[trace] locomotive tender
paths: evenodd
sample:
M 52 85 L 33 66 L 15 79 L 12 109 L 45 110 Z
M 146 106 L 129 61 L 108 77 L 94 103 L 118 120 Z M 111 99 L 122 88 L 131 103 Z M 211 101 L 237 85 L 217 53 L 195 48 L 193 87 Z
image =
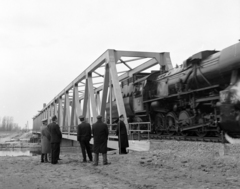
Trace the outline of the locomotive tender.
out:
M 161 134 L 165 133 L 172 135 L 177 133 L 185 136 L 190 133 L 194 133 L 203 138 L 206 134 L 211 133 L 215 135 L 219 134 L 221 128 L 227 129 L 229 125 L 229 119 L 235 119 L 234 124 L 235 131 L 240 131 L 240 121 L 236 117 L 240 109 L 237 105 L 225 100 L 227 95 L 231 93 L 232 89 L 240 88 L 240 84 L 238 85 L 240 74 L 239 70 L 240 66 L 240 42 L 219 51 L 211 51 L 209 50 L 200 52 L 190 57 L 179 66 L 171 70 L 165 70 L 163 65 L 159 71 L 154 71 L 151 73 L 139 73 L 121 83 L 126 112 L 131 122 L 151 121 L 152 127 L 152 132 Z M 112 102 L 112 117 L 117 118 L 116 104 Z M 109 103 L 107 106 L 107 114 L 109 117 Z M 235 128 L 239 125 L 239 130 Z M 222 120 L 222 126 L 219 125 Z M 234 102 L 240 100 L 240 98 Z M 240 96 L 240 91 L 238 94 Z

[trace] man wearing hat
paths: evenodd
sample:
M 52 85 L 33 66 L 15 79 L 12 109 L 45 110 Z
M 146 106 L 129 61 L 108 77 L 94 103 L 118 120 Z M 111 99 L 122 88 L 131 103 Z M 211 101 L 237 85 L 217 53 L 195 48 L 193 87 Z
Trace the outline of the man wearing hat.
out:
M 107 161 L 107 145 L 108 135 L 109 133 L 107 124 L 103 123 L 102 120 L 102 116 L 100 115 L 98 116 L 97 117 L 97 122 L 93 124 L 92 129 L 94 141 L 93 149 L 94 155 L 94 164 L 92 165 L 96 166 L 98 165 L 99 155 L 99 153 L 102 153 L 103 159 L 103 165 L 107 165 L 111 163 Z
M 127 154 L 126 148 L 129 147 L 128 138 L 127 131 L 124 121 L 124 117 L 125 116 L 121 115 L 119 117 L 119 122 L 116 130 L 116 134 L 118 137 L 119 150 L 119 154 Z
M 60 145 L 62 137 L 62 133 L 61 133 L 59 125 L 57 123 L 57 116 L 53 116 L 52 119 L 52 123 L 51 123 L 48 125 L 51 137 L 51 149 L 52 151 L 51 156 L 52 154 L 51 163 L 53 164 L 57 164 L 59 159 L 60 147 Z
M 79 116 L 79 118 L 81 122 L 82 123 L 78 125 L 77 130 L 77 140 L 79 141 L 81 148 L 83 158 L 83 162 L 87 162 L 86 156 L 86 152 L 87 150 L 88 157 L 91 162 L 92 160 L 92 155 L 90 147 L 90 143 L 89 143 L 91 139 L 91 128 L 90 124 L 86 122 L 84 116 Z

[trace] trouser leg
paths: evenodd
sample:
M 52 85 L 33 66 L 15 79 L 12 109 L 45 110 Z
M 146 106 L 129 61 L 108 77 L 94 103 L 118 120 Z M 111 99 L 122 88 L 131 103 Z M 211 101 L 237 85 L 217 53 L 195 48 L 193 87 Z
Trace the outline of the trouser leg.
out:
M 86 147 L 84 141 L 81 141 L 80 144 L 83 158 L 83 161 L 86 161 Z
M 92 161 L 92 154 L 89 142 L 87 142 L 86 146 L 86 150 L 90 161 Z
M 107 153 L 102 153 L 103 159 L 103 164 L 107 164 L 108 163 L 107 160 Z
M 59 149 L 58 148 L 58 144 L 57 143 L 53 143 L 51 144 L 52 150 L 52 158 L 51 163 L 54 164 L 58 163 L 58 153 Z
M 57 149 L 57 158 L 55 159 L 59 160 L 60 152 L 60 143 L 56 143 Z
M 49 160 L 51 163 L 52 157 L 52 152 L 50 150 L 49 156 Z
M 44 161 L 47 162 L 48 162 L 47 152 L 45 155 Z
M 94 165 L 98 165 L 99 153 L 94 153 Z
M 55 150 L 54 143 L 51 143 L 51 163 L 54 163 L 54 152 Z
M 41 154 L 41 162 L 44 162 L 44 154 Z
M 123 153 L 122 152 L 121 145 L 121 137 L 119 135 L 118 142 L 119 150 L 119 154 Z
M 126 148 L 121 148 L 121 153 L 126 154 L 127 153 Z

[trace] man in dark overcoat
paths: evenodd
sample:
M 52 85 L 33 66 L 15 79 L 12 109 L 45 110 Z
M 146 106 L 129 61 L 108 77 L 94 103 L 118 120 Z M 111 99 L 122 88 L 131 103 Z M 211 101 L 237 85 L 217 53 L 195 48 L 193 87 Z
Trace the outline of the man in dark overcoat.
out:
M 98 116 L 97 117 L 97 121 L 96 123 L 92 125 L 92 130 L 94 142 L 93 148 L 94 156 L 94 164 L 92 165 L 96 166 L 98 165 L 99 155 L 99 153 L 102 153 L 103 159 L 103 165 L 106 165 L 111 163 L 107 161 L 107 145 L 108 137 L 109 133 L 107 124 L 103 123 L 102 120 L 102 116 L 100 115 Z
M 77 130 L 77 140 L 79 141 L 81 148 L 83 158 L 83 162 L 87 162 L 86 156 L 86 152 L 87 150 L 88 157 L 91 162 L 92 160 L 92 155 L 90 147 L 90 143 L 89 143 L 91 139 L 91 128 L 90 124 L 86 122 L 84 116 L 80 116 L 79 118 L 81 122 L 82 123 L 78 125 Z
M 60 149 L 60 145 L 62 138 L 62 133 L 61 133 L 59 125 L 57 123 L 57 116 L 53 116 L 52 119 L 52 123 L 51 123 L 48 125 L 51 137 L 51 156 L 52 154 L 51 163 L 53 164 L 57 164 L 59 159 Z
M 119 150 L 119 154 L 127 154 L 126 148 L 129 147 L 128 136 L 126 127 L 124 121 L 124 117 L 122 114 L 119 118 L 119 122 L 116 130 L 116 134 L 118 137 Z

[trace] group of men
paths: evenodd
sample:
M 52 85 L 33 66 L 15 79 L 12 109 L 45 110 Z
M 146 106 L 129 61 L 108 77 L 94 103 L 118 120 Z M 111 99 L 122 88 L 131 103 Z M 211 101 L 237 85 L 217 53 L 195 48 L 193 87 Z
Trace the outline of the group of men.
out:
M 53 164 L 57 164 L 59 159 L 60 161 L 61 159 L 59 158 L 60 150 L 60 145 L 62 137 L 62 134 L 59 126 L 57 123 L 57 118 L 58 117 L 54 116 L 52 118 L 52 124 L 51 122 L 48 126 L 46 123 L 43 123 L 43 127 L 41 129 L 41 143 L 42 151 L 41 158 L 41 162 L 49 162 L 47 156 L 47 154 L 51 154 L 51 163 Z
M 83 159 L 83 163 L 87 163 L 87 154 L 90 162 L 94 161 L 92 165 L 97 166 L 99 161 L 99 155 L 101 152 L 103 159 L 103 165 L 111 164 L 107 159 L 107 144 L 109 132 L 107 124 L 102 122 L 102 117 L 100 114 L 97 118 L 97 122 L 93 124 L 91 129 L 90 124 L 86 122 L 84 115 L 79 117 L 81 124 L 78 125 L 77 130 L 77 140 L 79 141 L 82 153 Z M 57 117 L 53 115 L 52 122 L 46 127 L 41 130 L 42 136 L 42 151 L 41 162 L 48 162 L 47 155 L 50 149 L 46 149 L 46 141 L 48 140 L 51 144 L 51 164 L 57 164 L 59 159 L 60 150 L 60 146 L 62 135 L 59 125 L 57 123 Z M 119 154 L 127 154 L 126 148 L 128 147 L 128 139 L 126 127 L 124 123 L 124 118 L 122 114 L 119 118 L 120 120 L 116 131 L 116 135 L 118 135 L 119 141 Z M 93 148 L 91 151 L 90 141 L 93 134 Z M 94 154 L 94 160 L 92 154 L 92 150 Z

